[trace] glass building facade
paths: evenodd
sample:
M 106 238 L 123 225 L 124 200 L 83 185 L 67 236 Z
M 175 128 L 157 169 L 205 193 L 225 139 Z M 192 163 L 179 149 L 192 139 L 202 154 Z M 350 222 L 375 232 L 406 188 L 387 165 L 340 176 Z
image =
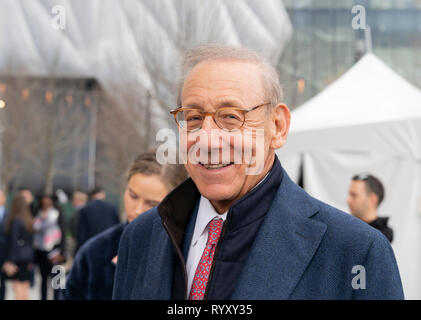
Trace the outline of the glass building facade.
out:
M 371 43 L 373 53 L 399 74 L 421 89 L 421 0 L 416 0 L 283 0 L 293 25 L 294 31 L 278 66 L 285 92 L 285 100 L 291 109 L 301 105 L 322 90 L 348 70 L 366 51 L 366 43 Z M 364 21 L 367 26 L 364 30 Z

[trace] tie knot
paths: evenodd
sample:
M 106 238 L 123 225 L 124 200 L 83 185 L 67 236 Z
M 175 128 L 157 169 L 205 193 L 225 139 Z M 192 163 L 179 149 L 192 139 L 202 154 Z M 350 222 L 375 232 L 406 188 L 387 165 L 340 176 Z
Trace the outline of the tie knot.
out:
M 222 228 L 223 220 L 219 218 L 220 219 L 215 219 L 211 221 L 210 220 L 209 227 L 209 231 L 212 232 L 216 232 Z
M 213 219 L 209 224 L 209 230 L 208 243 L 211 244 L 215 244 L 218 240 L 220 236 L 222 230 L 223 220 L 221 219 Z

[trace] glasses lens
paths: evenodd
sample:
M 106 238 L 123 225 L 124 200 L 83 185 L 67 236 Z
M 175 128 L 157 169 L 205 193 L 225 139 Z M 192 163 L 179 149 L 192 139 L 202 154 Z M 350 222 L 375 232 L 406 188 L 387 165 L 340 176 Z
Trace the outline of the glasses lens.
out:
M 219 109 L 215 116 L 215 119 L 218 125 L 222 128 L 226 130 L 231 131 L 238 129 L 243 125 L 244 121 L 244 113 L 239 110 L 234 109 L 230 109 L 226 108 L 228 109 Z
M 199 110 L 191 109 L 187 110 L 183 110 L 177 113 L 177 121 L 180 127 L 189 131 L 197 129 L 201 127 L 203 120 L 203 116 Z

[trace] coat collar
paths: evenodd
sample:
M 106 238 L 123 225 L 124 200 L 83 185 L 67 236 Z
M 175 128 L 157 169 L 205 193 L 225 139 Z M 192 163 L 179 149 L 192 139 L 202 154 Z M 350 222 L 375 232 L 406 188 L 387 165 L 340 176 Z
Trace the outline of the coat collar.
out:
M 192 213 L 195 213 L 201 195 L 191 177 L 167 195 L 158 207 L 158 212 L 164 224 L 168 227 L 168 231 L 172 234 L 177 246 L 181 249 L 185 231 L 191 217 Z M 264 179 L 248 193 L 240 199 L 233 203 L 228 213 L 227 218 L 231 220 L 229 228 L 233 231 L 244 226 L 258 218 L 250 214 L 250 208 L 257 205 L 266 199 L 265 196 L 269 193 L 275 193 L 281 181 L 283 171 L 280 162 L 275 154 L 274 164 L 271 169 Z M 262 212 L 266 213 L 267 209 Z
M 181 247 L 184 235 L 184 232 L 189 221 L 190 216 L 197 203 L 200 193 L 191 178 L 189 178 L 167 195 L 157 208 L 162 221 L 168 228 L 172 234 L 177 246 Z
M 271 207 L 259 231 L 247 261 L 232 297 L 234 299 L 287 299 L 291 295 L 320 244 L 327 227 L 326 225 L 310 218 L 318 212 L 317 206 L 305 192 L 292 182 L 284 170 L 282 181 Z

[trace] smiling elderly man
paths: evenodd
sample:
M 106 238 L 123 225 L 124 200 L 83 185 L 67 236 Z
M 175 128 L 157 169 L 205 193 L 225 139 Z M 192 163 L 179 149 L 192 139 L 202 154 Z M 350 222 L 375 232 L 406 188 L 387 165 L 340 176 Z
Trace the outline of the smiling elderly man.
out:
M 182 136 L 192 137 L 199 132 L 207 133 L 207 139 L 186 139 L 185 147 L 188 152 L 199 144 L 200 161 L 193 161 L 189 156 L 185 165 L 191 177 L 167 196 L 160 205 L 141 215 L 126 228 L 120 243 L 113 298 L 120 299 L 403 299 L 403 293 L 399 273 L 392 249 L 382 234 L 361 221 L 313 198 L 291 181 L 274 152 L 286 143 L 290 122 L 290 112 L 283 103 L 277 71 L 250 49 L 213 45 L 205 45 L 190 50 L 185 57 L 179 95 L 179 107 L 172 111 Z M 233 161 L 240 145 L 234 143 L 236 136 L 252 136 L 251 143 L 240 143 L 243 154 L 247 148 L 253 157 L 263 159 L 257 165 L 262 169 L 249 173 L 253 164 L 243 157 L 243 161 Z M 228 152 L 228 161 L 214 155 L 215 151 Z M 264 137 L 258 140 L 257 129 L 263 131 Z M 212 139 L 215 130 L 221 138 Z

